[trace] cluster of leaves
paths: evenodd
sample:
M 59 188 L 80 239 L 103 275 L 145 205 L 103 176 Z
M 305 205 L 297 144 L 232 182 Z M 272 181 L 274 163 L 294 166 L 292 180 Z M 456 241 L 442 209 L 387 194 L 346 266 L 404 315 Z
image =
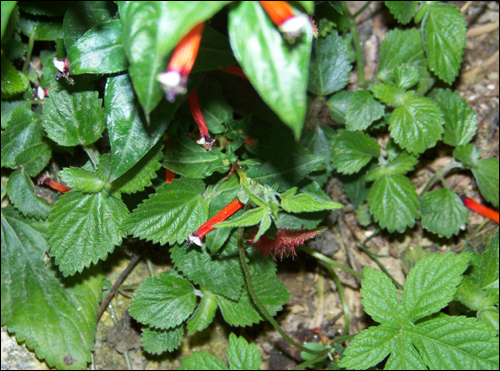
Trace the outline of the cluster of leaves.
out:
M 441 140 L 455 148 L 456 166 L 471 170 L 484 197 L 498 207 L 498 159 L 480 159 L 480 153 L 470 142 L 475 133 L 475 116 L 456 92 L 431 88 L 436 77 L 449 84 L 457 76 L 463 51 L 465 26 L 458 9 L 446 4 L 424 3 L 415 15 L 415 22 L 422 22 L 421 33 L 414 29 L 390 31 L 383 43 L 377 82 L 367 90 L 345 91 L 354 61 L 348 34 L 341 36 L 347 15 L 336 4 L 323 3 L 315 9 L 321 36 L 313 42 L 310 24 L 292 45 L 284 39 L 258 2 L 151 2 L 84 2 L 62 3 L 2 2 L 2 167 L 11 169 L 5 189 L 12 206 L 2 208 L 2 322 L 52 367 L 78 369 L 86 366 L 94 346 L 97 306 L 101 299 L 103 275 L 99 264 L 129 235 L 166 246 L 158 247 L 169 251 L 175 269 L 147 279 L 136 292 L 129 313 L 144 325 L 142 341 L 145 351 L 156 354 L 179 347 L 186 327 L 189 334 L 203 330 L 211 323 L 218 307 L 227 323 L 234 326 L 249 326 L 265 319 L 251 299 L 239 261 L 237 227 L 258 226 L 254 240 L 266 233 L 271 237 L 280 229 L 297 230 L 317 228 L 330 210 L 340 207 L 321 188 L 335 171 L 341 174 L 346 194 L 355 206 L 361 206 L 368 197 L 370 212 L 381 227 L 400 232 L 413 226 L 421 211 L 423 227 L 442 236 L 456 234 L 467 221 L 465 210 L 457 196 L 448 189 L 427 192 L 420 202 L 411 181 L 405 176 L 418 162 L 417 156 Z M 180 39 L 197 24 L 214 17 L 210 26 L 206 26 L 193 72 L 189 77 L 188 95 L 195 87 L 206 125 L 219 144 L 210 152 L 196 145 L 192 129 L 195 125 L 184 97 L 168 103 L 156 78 L 166 68 L 169 56 Z M 276 262 L 263 259 L 253 247 L 245 250 L 255 292 L 272 316 L 290 299 L 286 286 L 276 278 Z M 236 198 L 254 208 L 238 213 L 207 236 L 204 247 L 184 246 L 188 235 Z M 53 206 L 37 195 L 32 178 L 46 170 L 51 159 L 65 168 L 51 171 L 71 188 Z M 326 101 L 332 119 L 345 127 L 337 131 L 309 120 L 310 128 L 303 128 L 308 107 L 316 101 Z M 396 18 L 405 24 L 413 18 L 417 2 L 386 2 Z M 58 72 L 51 60 L 67 58 L 75 84 L 53 78 Z M 39 71 L 29 64 L 35 41 L 51 41 L 56 51 L 41 50 Z M 468 303 L 486 319 L 499 302 Z M 254 348 L 233 337 L 229 347 L 247 349 L 252 367 L 257 365 Z M 383 152 L 374 137 L 387 127 L 392 138 Z M 218 69 L 239 63 L 249 81 Z M 216 362 L 208 356 L 198 354 L 182 365 L 188 369 L 198 362 Z M 297 12 L 314 13 L 314 2 L 298 2 Z M 163 167 L 181 177 L 165 185 Z M 31 87 L 48 91 L 48 97 L 33 96 Z M 484 281 L 471 279 L 469 286 L 485 288 Z M 228 16 L 227 30 L 217 20 L 220 14 Z M 225 179 L 235 162 L 240 172 Z M 82 147 L 91 161 L 81 161 Z M 230 359 L 230 367 L 235 366 L 240 353 Z M 164 150 L 165 133 L 171 142 Z

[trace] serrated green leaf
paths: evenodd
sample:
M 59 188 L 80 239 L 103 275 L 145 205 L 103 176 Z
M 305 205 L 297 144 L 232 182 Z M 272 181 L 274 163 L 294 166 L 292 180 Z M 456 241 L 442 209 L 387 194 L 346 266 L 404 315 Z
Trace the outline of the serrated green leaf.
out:
M 84 145 L 92 144 L 99 139 L 105 128 L 105 111 L 102 105 L 102 101 L 98 97 L 98 91 L 93 91 L 77 92 L 70 94 L 64 90 L 57 93 L 49 92 L 49 97 L 45 99 L 45 105 L 42 118 L 42 124 L 49 138 L 63 146 L 75 146 L 79 144 Z
M 212 255 L 207 251 L 203 251 L 198 247 L 192 245 L 188 247 L 176 245 L 171 250 L 171 257 L 177 269 L 190 279 L 193 283 L 198 284 L 214 293 L 221 295 L 233 300 L 238 300 L 244 281 L 243 273 L 241 269 L 237 247 L 237 234 L 235 230 L 231 237 L 219 251 L 216 255 Z
M 370 86 L 370 90 L 371 90 L 375 97 L 384 103 L 395 107 L 399 107 L 405 104 L 406 101 L 413 97 L 414 93 L 410 91 L 411 92 L 406 92 L 400 88 L 392 84 L 388 83 L 377 83 Z
M 390 10 L 390 11 L 394 16 L 399 23 L 404 24 L 409 23 L 412 19 L 417 7 L 418 3 L 417 1 L 386 1 L 385 4 Z
M 103 188 L 105 184 L 104 180 L 100 178 L 98 172 L 92 172 L 79 168 L 70 167 L 62 170 L 59 174 L 63 182 L 64 182 L 70 187 L 76 190 L 93 193 L 100 192 Z
M 348 59 L 348 55 L 347 46 L 344 42 L 341 36 L 340 37 L 335 29 L 324 37 L 319 37 L 314 40 L 309 69 L 309 73 L 308 90 L 313 94 L 325 96 L 340 90 L 344 88 L 348 83 L 352 66 Z
M 315 155 L 296 155 L 292 156 L 277 156 L 264 163 L 265 164 L 250 167 L 247 172 L 247 176 L 260 183 L 267 184 L 273 188 L 274 184 L 278 186 L 278 191 L 282 191 L 286 190 L 300 182 L 306 176 L 317 168 L 321 164 L 329 160 L 327 157 Z
M 453 156 L 467 167 L 470 168 L 476 165 L 480 161 L 481 155 L 481 151 L 477 149 L 477 147 L 472 143 L 467 143 L 456 148 L 453 152 Z
M 108 189 L 110 192 L 117 191 L 125 193 L 133 193 L 144 190 L 147 187 L 152 185 L 151 180 L 157 176 L 156 172 L 161 168 L 160 160 L 163 156 L 162 150 L 163 146 L 160 142 L 155 146 L 136 164 L 129 170 L 127 172 L 111 183 Z
M 350 131 L 359 130 L 365 130 L 371 125 L 373 121 L 380 119 L 384 113 L 384 109 L 383 105 L 373 99 L 373 97 L 369 91 L 363 90 L 359 90 L 353 93 L 349 106 L 345 116 L 346 129 Z
M 206 203 L 201 196 L 204 190 L 204 182 L 187 179 L 175 179 L 172 183 L 162 185 L 159 189 L 133 211 L 125 222 L 123 228 L 136 237 L 157 242 L 163 245 L 167 243 L 171 244 L 178 243 L 182 243 L 186 240 L 189 233 L 194 231 L 207 220 L 208 210 Z
M 42 138 L 42 131 L 35 115 L 32 111 L 21 107 L 20 107 L 13 110 L 7 129 L 1 133 L 1 167 L 15 167 L 16 164 L 15 159 L 18 155 L 26 149 L 41 142 Z
M 418 154 L 423 152 L 428 148 L 433 147 L 442 136 L 444 122 L 441 111 L 433 101 L 424 97 L 413 97 L 405 101 L 404 105 L 399 107 L 394 110 L 391 116 L 389 129 L 391 132 L 391 137 L 403 148 L 414 154 Z
M 50 148 L 46 142 L 43 142 L 27 148 L 17 155 L 15 159 L 15 163 L 23 168 L 25 173 L 30 176 L 35 176 L 39 174 L 47 165 L 51 157 L 51 152 Z
M 403 151 L 393 160 L 368 172 L 366 175 L 366 181 L 372 181 L 386 175 L 399 174 L 405 174 L 408 172 L 413 170 L 414 166 L 418 163 L 418 159 L 414 156 L 410 154 L 405 151 Z
M 458 91 L 453 92 L 447 89 L 440 89 L 436 95 L 436 102 L 443 113 L 445 121 L 443 142 L 447 144 L 456 147 L 466 144 L 471 141 L 475 134 L 477 129 L 477 122 L 475 114 L 472 108 L 468 108 L 465 99 L 460 98 Z
M 184 330 L 182 325 L 176 327 L 167 329 L 156 329 L 148 327 L 144 327 L 141 339 L 141 344 L 143 348 L 147 353 L 152 354 L 159 355 L 166 351 L 172 352 L 180 346 L 183 340 L 184 334 Z
M 182 365 L 182 370 L 228 370 L 227 366 L 220 360 L 216 357 L 208 353 L 204 352 L 194 351 L 192 356 L 184 358 L 180 361 Z
M 112 163 L 109 181 L 114 181 L 128 171 L 144 157 L 158 141 L 166 129 L 175 111 L 178 106 L 166 102 L 153 111 L 148 125 L 145 120 L 142 113 L 137 105 L 137 98 L 133 90 L 129 76 L 126 74 L 108 78 L 105 90 L 105 103 L 107 110 L 106 122 L 111 146 Z
M 1 100 L 1 128 L 6 130 L 10 122 L 12 124 L 11 118 L 13 113 L 17 108 L 21 107 L 31 112 L 31 106 L 29 102 L 25 100 L 17 100 L 7 101 Z
M 271 221 L 270 212 L 267 212 L 260 221 L 259 228 L 254 238 L 253 242 L 257 242 L 258 239 L 267 232 L 267 231 L 271 226 Z
M 494 237 L 492 237 L 485 251 L 481 257 L 481 261 L 479 271 L 479 282 L 482 288 L 484 289 L 492 295 L 496 292 L 498 296 L 499 284 L 499 231 L 498 228 Z
M 440 237 L 446 236 L 448 238 L 459 233 L 462 228 L 464 228 L 468 221 L 468 212 L 460 198 L 454 192 L 449 189 L 441 189 L 429 192 L 424 195 L 421 202 L 422 226 L 426 229 L 436 234 Z
M 218 32 L 208 25 L 205 25 L 197 57 L 193 68 L 193 72 L 213 70 L 228 66 L 237 64 L 237 62 L 233 55 L 228 38 Z
M 265 207 L 258 207 L 247 211 L 239 217 L 235 218 L 230 221 L 226 221 L 215 225 L 214 228 L 238 227 L 247 227 L 255 225 L 259 223 L 264 219 L 266 215 L 269 215 L 269 210 Z
M 229 340 L 227 356 L 229 364 L 231 370 L 260 370 L 261 362 L 260 353 L 255 344 L 250 344 L 242 337 L 237 337 L 233 332 L 229 336 Z
M 19 169 L 10 175 L 7 185 L 7 193 L 11 201 L 18 210 L 25 216 L 45 219 L 49 217 L 51 208 L 45 201 L 45 200 L 35 194 L 33 182 L 23 169 Z
M 422 39 L 419 32 L 415 29 L 404 30 L 396 29 L 389 32 L 383 40 L 380 53 L 380 61 L 377 76 L 383 81 L 389 83 L 394 81 L 394 69 L 403 65 L 412 66 L 416 68 L 420 71 L 425 70 L 427 65 L 422 44 Z
M 415 186 L 409 179 L 396 173 L 395 175 L 385 176 L 378 179 L 372 186 L 369 196 L 370 211 L 373 215 L 375 220 L 379 223 L 382 228 L 387 228 L 390 233 L 396 230 L 397 232 L 402 233 L 409 227 L 413 227 L 415 220 L 419 216 L 418 209 L 419 204 Z
M 422 33 L 423 43 L 430 69 L 443 81 L 450 84 L 454 81 L 459 72 L 466 43 L 466 25 L 464 17 L 456 6 L 437 2 L 429 3 L 429 8 L 422 22 Z
M 328 99 L 327 104 L 328 105 L 331 119 L 338 123 L 345 124 L 345 116 L 348 109 L 350 105 L 350 101 L 354 93 L 351 91 L 347 91 L 343 90 L 334 94 L 333 96 Z
M 344 174 L 351 174 L 357 172 L 367 164 L 373 157 L 378 157 L 380 150 L 380 148 L 377 142 L 368 135 L 360 132 L 351 132 L 340 130 L 334 138 L 332 146 L 333 150 L 332 160 L 333 159 L 332 166 L 340 172 Z
M 245 286 L 238 302 L 233 301 L 217 294 L 216 299 L 225 321 L 232 326 L 250 326 L 265 319 L 253 302 Z M 282 310 L 282 306 L 287 302 L 290 296 L 286 287 L 281 280 L 276 279 L 274 275 L 264 274 L 252 275 L 252 277 L 255 293 L 271 315 L 275 316 L 278 311 Z
M 462 274 L 467 268 L 470 257 L 466 254 L 455 255 L 452 251 L 441 256 L 437 253 L 423 256 L 415 265 L 408 275 L 401 301 L 405 309 L 404 314 L 407 318 L 407 320 L 412 322 L 436 312 L 443 308 L 452 300 L 458 286 L 462 280 Z
M 23 13 L 19 20 L 19 27 L 22 33 L 27 36 L 39 41 L 54 41 L 58 39 L 63 39 L 63 34 L 62 23 L 60 19 L 54 18 L 40 17 Z
M 480 160 L 472 166 L 472 171 L 480 190 L 483 197 L 490 202 L 496 207 L 500 206 L 499 205 L 499 160 L 495 158 L 489 158 Z
M 192 334 L 198 331 L 201 331 L 208 327 L 214 318 L 217 307 L 217 303 L 215 299 L 215 295 L 209 291 L 205 290 L 204 295 L 201 300 L 196 310 L 192 316 L 187 320 L 187 326 L 188 334 Z
M 29 81 L 24 74 L 23 74 L 14 67 L 11 61 L 2 54 L 1 59 L 1 90 L 2 94 L 13 95 L 26 91 L 29 85 Z
M 477 312 L 477 316 L 478 320 L 487 323 L 494 329 L 498 332 L 499 330 L 499 325 L 500 317 L 499 308 L 497 307 L 492 307 L 488 308 L 482 309 Z
M 356 219 L 360 225 L 366 227 L 374 223 L 373 217 L 372 216 L 369 210 L 369 205 L 364 204 L 358 206 L 355 211 L 356 215 Z
M 100 260 L 105 260 L 108 254 L 112 252 L 115 246 L 120 244 L 125 234 L 122 228 L 123 221 L 128 213 L 128 209 L 123 202 L 104 191 L 99 193 L 85 194 L 79 191 L 70 191 L 61 196 L 52 209 L 49 221 L 51 223 L 49 243 L 51 247 L 50 254 L 55 257 L 55 262 L 64 276 L 72 275 L 81 271 L 92 263 L 96 264 Z
M 305 24 L 303 35 L 297 39 L 292 47 L 283 38 L 281 34 L 265 12 L 260 4 L 256 2 L 242 2 L 229 11 L 229 33 L 232 50 L 235 56 L 249 80 L 262 98 L 284 123 L 290 127 L 294 134 L 295 138 L 299 138 L 303 126 L 307 108 L 306 92 L 308 77 L 308 68 L 311 50 L 312 30 L 309 23 Z
M 296 213 L 307 212 L 313 212 L 325 210 L 330 210 L 344 207 L 343 205 L 335 202 L 321 200 L 316 198 L 311 195 L 306 193 L 302 193 L 298 195 L 292 194 L 288 192 L 281 194 L 281 207 L 288 212 Z M 297 190 L 297 186 L 291 189 Z
M 404 66 L 396 67 L 395 72 L 395 85 L 404 90 L 409 89 L 417 83 L 419 79 L 419 73 L 416 67 L 403 65 Z
M 18 342 L 23 342 L 51 367 L 62 369 L 84 369 L 91 360 L 91 352 L 94 348 L 97 309 L 102 297 L 102 285 L 103 275 L 98 271 L 91 271 L 74 278 L 62 278 L 54 266 L 45 266 L 44 255 L 49 248 L 47 244 L 45 234 L 47 223 L 39 223 L 22 217 L 12 207 L 2 208 L 1 223 L 1 236 L 2 254 L 1 279 L 2 325 L 6 325 L 9 332 L 15 333 Z
M 148 325 L 153 328 L 164 329 L 174 328 L 179 325 L 188 318 L 195 308 L 196 304 L 196 298 L 193 285 L 187 280 L 168 273 L 162 273 L 160 275 L 146 278 L 146 280 L 137 291 L 130 306 L 130 315 L 140 322 Z
M 68 51 L 68 58 L 71 73 L 75 75 L 87 73 L 94 74 L 107 74 L 116 73 L 125 70 L 128 64 L 123 47 L 122 36 L 122 26 L 119 20 L 115 20 L 110 22 L 101 24 L 92 28 L 88 31 L 75 42 Z
M 487 293 L 483 290 L 467 276 L 465 276 L 457 290 L 456 297 L 459 301 L 470 309 L 476 311 L 482 308 L 482 304 L 483 300 L 487 297 Z

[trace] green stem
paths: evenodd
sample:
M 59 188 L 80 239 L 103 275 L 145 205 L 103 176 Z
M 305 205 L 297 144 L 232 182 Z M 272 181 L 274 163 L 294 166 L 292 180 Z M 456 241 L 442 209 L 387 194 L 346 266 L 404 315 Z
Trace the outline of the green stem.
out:
M 309 349 L 301 345 L 292 339 L 283 331 L 279 325 L 270 314 L 257 296 L 254 290 L 253 284 L 251 278 L 250 272 L 245 259 L 245 254 L 243 240 L 243 227 L 238 228 L 238 248 L 242 267 L 249 292 L 254 302 L 260 311 L 264 316 L 285 340 L 300 350 L 311 354 L 318 355 L 324 355 L 331 351 L 330 349 L 325 350 L 321 351 L 317 351 Z
M 328 355 L 320 355 L 318 356 L 305 362 L 301 363 L 295 367 L 290 370 L 301 370 L 305 369 L 310 366 L 311 366 L 325 358 Z M 333 351 L 335 349 L 330 349 L 330 351 Z
M 351 19 L 349 22 L 349 28 L 351 33 L 353 37 L 353 41 L 356 54 L 358 74 L 358 85 L 365 85 L 364 68 L 361 46 L 357 29 L 357 26 L 355 21 Z M 349 11 L 345 3 L 346 2 L 342 2 L 342 7 L 345 14 L 352 18 L 352 16 Z
M 355 271 L 352 269 L 327 257 L 326 256 L 307 247 L 303 245 L 296 248 L 299 250 L 301 250 L 316 258 L 321 261 L 325 263 L 333 266 L 353 275 L 358 278 L 363 279 L 364 279 L 364 275 Z
M 26 74 L 28 70 L 29 65 L 33 49 L 35 39 L 34 35 L 35 37 L 36 30 L 34 30 L 30 35 L 27 50 L 26 59 L 23 66 L 22 71 L 23 74 Z
M 384 273 L 388 276 L 399 289 L 403 290 L 403 286 L 398 282 L 395 279 L 387 270 L 374 254 L 367 249 L 367 248 L 362 245 L 362 243 L 358 243 L 358 248 L 367 254 L 379 267 L 382 271 Z
M 351 16 L 351 19 L 355 19 L 367 8 L 371 5 L 372 1 L 367 1 L 355 14 Z
M 332 277 L 337 287 L 341 300 L 343 310 L 344 314 L 345 325 L 344 330 L 344 334 L 348 334 L 349 333 L 350 321 L 350 313 L 348 305 L 343 288 L 342 284 L 339 279 L 332 267 L 328 264 L 325 264 L 326 269 L 328 270 Z
M 332 341 L 332 343 L 340 344 L 346 341 L 348 341 L 353 339 L 360 333 L 354 333 L 356 334 L 345 335 L 338 338 Z
M 420 194 L 419 199 L 420 201 L 423 196 L 433 185 L 438 178 L 442 178 L 444 181 L 444 175 L 450 171 L 456 168 L 464 169 L 464 165 L 463 164 L 452 159 L 449 164 L 440 169 L 435 175 L 431 177 Z
M 93 144 L 89 144 L 91 145 L 86 145 L 82 146 L 85 151 L 88 155 L 94 167 L 94 169 L 97 168 L 97 167 L 99 163 L 99 153 Z

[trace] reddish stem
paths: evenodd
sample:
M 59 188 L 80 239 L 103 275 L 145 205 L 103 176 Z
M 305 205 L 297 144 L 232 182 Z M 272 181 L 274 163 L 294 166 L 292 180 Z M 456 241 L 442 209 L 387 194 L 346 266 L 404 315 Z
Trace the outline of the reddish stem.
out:
M 233 66 L 228 66 L 224 68 L 220 68 L 220 70 L 240 77 L 248 80 L 248 78 L 245 74 L 240 66 L 232 65 Z
M 49 177 L 45 176 L 41 178 L 38 181 L 39 184 L 44 184 L 55 190 L 56 190 L 63 194 L 67 192 L 72 190 L 72 189 L 61 183 L 56 182 Z
M 168 169 L 166 169 L 166 183 L 171 183 L 175 177 L 176 175 L 175 173 Z M 171 136 L 167 134 L 167 139 L 166 154 L 168 154 L 169 149 L 169 145 L 172 140 L 172 138 Z
M 206 235 L 213 230 L 215 225 L 224 221 L 244 206 L 244 204 L 237 199 L 235 199 L 218 213 L 213 217 L 201 226 L 194 232 L 189 235 L 189 243 L 194 243 L 202 247 L 201 239 Z
M 463 195 L 462 194 L 461 198 L 465 206 L 471 210 L 499 224 L 499 213 L 473 200 Z

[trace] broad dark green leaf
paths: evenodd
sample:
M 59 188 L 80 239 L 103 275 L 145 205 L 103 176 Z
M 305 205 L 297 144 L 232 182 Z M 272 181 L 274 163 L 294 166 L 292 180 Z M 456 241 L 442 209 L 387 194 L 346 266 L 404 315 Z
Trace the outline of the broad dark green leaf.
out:
M 91 172 L 80 168 L 70 167 L 62 170 L 59 174 L 62 180 L 71 188 L 85 192 L 94 193 L 101 191 L 105 184 L 105 179 L 102 178 L 98 172 Z
M 205 26 L 196 61 L 193 67 L 193 72 L 213 70 L 231 65 L 238 64 L 232 53 L 229 41 L 227 38 L 209 26 Z
M 7 192 L 10 200 L 19 211 L 25 216 L 45 219 L 49 217 L 51 207 L 47 204 L 45 200 L 35 194 L 33 182 L 23 169 L 19 169 L 10 175 L 7 185 Z
M 415 95 L 412 91 L 407 92 L 400 88 L 390 83 L 377 83 L 370 86 L 370 89 L 376 98 L 382 102 L 388 105 L 395 107 L 399 107 L 403 105 L 410 99 Z M 395 71 L 399 71 L 397 67 Z
M 395 159 L 374 169 L 369 171 L 366 175 L 366 181 L 372 181 L 386 175 L 397 174 L 405 174 L 410 171 L 413 170 L 414 166 L 418 163 L 418 159 L 414 156 L 404 151 L 399 154 Z
M 108 78 L 105 90 L 105 103 L 107 111 L 107 125 L 111 147 L 111 169 L 109 177 L 110 182 L 115 180 L 132 168 L 157 142 L 167 127 L 177 107 L 176 105 L 165 102 L 152 113 L 149 126 L 146 122 L 137 104 L 137 99 L 135 95 L 128 74 Z
M 16 1 L 3 1 L 1 4 L 1 36 L 2 40 L 8 25 L 10 16 L 13 10 L 16 5 Z
M 463 163 L 466 167 L 471 168 L 477 165 L 481 158 L 481 151 L 472 143 L 467 143 L 456 148 L 453 152 L 453 156 L 458 160 Z
M 94 74 L 109 74 L 124 71 L 127 67 L 127 60 L 123 49 L 122 36 L 122 27 L 119 20 L 109 22 L 99 25 L 91 29 L 78 39 L 68 51 L 68 57 L 71 73 L 75 75 L 87 73 Z
M 370 92 L 365 90 L 357 90 L 353 95 L 350 101 L 349 107 L 345 115 L 345 121 L 347 130 L 351 131 L 358 130 L 365 130 L 371 125 L 373 121 L 380 119 L 384 113 L 384 106 L 375 100 Z
M 172 328 L 164 330 L 156 329 L 149 327 L 144 327 L 141 339 L 141 344 L 145 351 L 150 354 L 159 355 L 166 351 L 172 352 L 180 346 L 183 340 L 184 333 L 184 329 L 182 325 Z
M 480 160 L 472 166 L 472 171 L 476 180 L 482 195 L 487 200 L 492 203 L 495 207 L 499 207 L 499 160 L 495 158 L 488 158 Z
M 109 254 L 113 251 L 115 246 L 120 244 L 125 234 L 122 228 L 123 221 L 128 213 L 128 209 L 122 201 L 110 195 L 104 190 L 99 193 L 85 194 L 79 191 L 71 191 L 61 196 L 52 209 L 49 220 L 51 224 L 50 235 L 50 254 L 55 257 L 55 262 L 64 276 L 72 275 L 83 270 L 92 263 L 96 264 L 100 260 L 105 260 Z
M 284 123 L 291 128 L 296 138 L 300 137 L 307 109 L 306 93 L 308 77 L 308 66 L 311 49 L 312 30 L 308 24 L 305 28 L 303 34 L 292 46 L 286 41 L 267 15 L 260 4 L 256 2 L 240 2 L 237 6 L 230 10 L 229 19 L 229 33 L 231 45 L 235 56 L 250 81 L 262 98 Z
M 45 105 L 42 118 L 42 124 L 49 138 L 63 146 L 75 146 L 79 144 L 84 145 L 92 144 L 99 139 L 105 128 L 105 111 L 102 105 L 102 101 L 98 97 L 98 91 L 77 92 L 70 94 L 64 90 L 58 93 L 49 92 L 49 97 L 45 99 Z
M 39 174 L 47 165 L 51 157 L 51 151 L 49 146 L 45 141 L 27 148 L 20 153 L 20 154 L 16 156 L 15 161 L 17 165 L 22 167 L 27 175 L 31 176 L 35 176 Z
M 482 288 L 491 294 L 496 293 L 498 296 L 499 284 L 499 231 L 498 228 L 496 233 L 491 239 L 485 251 L 482 256 L 479 271 L 479 282 Z
M 201 331 L 208 327 L 212 321 L 215 315 L 217 307 L 217 303 L 215 299 L 216 296 L 208 290 L 203 290 L 203 296 L 196 310 L 192 316 L 187 320 L 187 326 L 188 334 L 192 334 L 198 331 Z
M 341 129 L 335 136 L 332 145 L 333 152 L 332 157 L 333 161 L 332 166 L 340 172 L 344 174 L 351 174 L 357 172 L 362 168 L 374 157 L 378 157 L 380 150 L 378 143 L 368 135 L 360 132 L 349 132 Z
M 62 278 L 57 269 L 51 264 L 47 267 L 44 257 L 49 248 L 45 235 L 47 223 L 35 222 L 20 215 L 11 207 L 2 208 L 1 225 L 1 279 L 2 325 L 6 325 L 9 332 L 15 333 L 18 343 L 25 342 L 27 347 L 35 351 L 38 357 L 46 361 L 49 366 L 59 369 L 85 369 L 91 360 L 91 353 L 94 349 L 97 309 L 102 297 L 102 285 L 103 275 L 98 271 L 92 271 L 74 278 Z
M 461 199 L 454 192 L 449 189 L 441 189 L 426 193 L 422 198 L 421 204 L 422 226 L 432 232 L 438 234 L 439 237 L 444 237 L 449 238 L 453 235 L 458 234 L 463 227 L 464 229 L 468 219 L 468 213 Z
M 402 24 L 406 24 L 410 22 L 413 17 L 415 13 L 418 3 L 417 1 L 386 1 L 385 4 L 390 10 L 390 11 L 398 21 L 398 22 Z
M 25 75 L 16 69 L 10 60 L 8 60 L 2 53 L 1 60 L 1 85 L 2 99 L 4 96 L 9 97 L 9 95 L 14 95 L 26 91 L 29 85 L 29 81 Z
M 323 37 L 316 38 L 313 44 L 313 50 L 311 56 L 311 61 L 309 67 L 309 73 L 308 90 L 314 94 L 325 96 L 340 90 L 344 88 L 348 83 L 352 66 L 348 59 L 348 55 L 347 46 L 341 36 L 339 36 L 336 30 L 332 30 L 332 32 Z
M 228 352 L 227 355 L 231 371 L 232 370 L 260 370 L 261 363 L 260 353 L 255 344 L 253 343 L 249 344 L 244 337 L 237 337 L 233 332 L 229 336 Z
M 345 123 L 345 116 L 348 109 L 350 105 L 350 101 L 355 92 L 349 91 L 344 90 L 334 94 L 333 96 L 328 99 L 327 104 L 329 108 L 330 114 L 331 119 L 338 123 L 343 124 Z
M 62 23 L 60 19 L 40 16 L 36 16 L 23 13 L 19 20 L 19 26 L 22 33 L 28 37 L 33 36 L 34 40 L 43 41 L 52 41 L 63 38 L 63 34 Z
M 24 100 L 11 100 L 7 101 L 3 100 L 1 102 L 1 129 L 7 129 L 8 125 L 11 120 L 12 114 L 17 108 L 21 107 L 27 110 L 31 110 L 31 105 L 28 101 Z
M 227 126 L 233 119 L 233 109 L 224 99 L 220 85 L 216 80 L 210 79 L 205 79 L 202 85 L 196 89 L 201 110 L 210 133 L 217 134 L 225 132 Z
M 205 352 L 194 351 L 192 357 L 187 357 L 181 360 L 182 370 L 228 370 L 227 366 L 219 359 L 213 355 Z

